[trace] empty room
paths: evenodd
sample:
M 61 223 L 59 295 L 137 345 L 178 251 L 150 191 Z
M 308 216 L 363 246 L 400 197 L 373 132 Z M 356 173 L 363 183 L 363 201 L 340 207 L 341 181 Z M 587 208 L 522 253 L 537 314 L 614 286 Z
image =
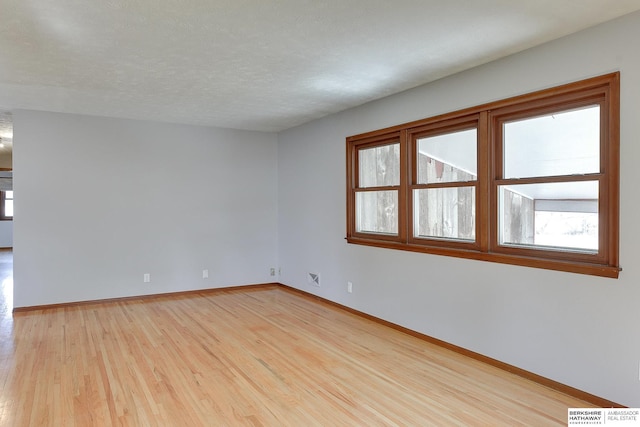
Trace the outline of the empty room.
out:
M 0 152 L 10 150 L 11 162 L 0 175 L 0 415 L 0 426 L 205 425 L 301 426 L 374 425 L 575 425 L 606 416 L 611 425 L 640 406 L 640 262 L 640 225 L 634 219 L 640 209 L 635 173 L 640 154 L 640 1 L 446 1 L 117 1 L 101 2 L 0 0 Z

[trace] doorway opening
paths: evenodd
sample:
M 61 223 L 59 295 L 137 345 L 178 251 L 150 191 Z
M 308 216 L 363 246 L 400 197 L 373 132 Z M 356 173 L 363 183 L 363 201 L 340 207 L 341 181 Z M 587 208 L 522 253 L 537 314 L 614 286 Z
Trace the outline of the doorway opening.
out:
M 0 111 L 0 319 L 8 314 L 10 317 L 13 306 L 13 204 L 14 193 L 13 188 L 13 120 L 11 112 Z

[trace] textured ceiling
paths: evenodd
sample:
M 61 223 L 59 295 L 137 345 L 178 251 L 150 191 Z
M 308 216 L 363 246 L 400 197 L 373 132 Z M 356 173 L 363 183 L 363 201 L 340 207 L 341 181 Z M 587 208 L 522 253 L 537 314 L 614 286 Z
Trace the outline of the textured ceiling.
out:
M 105 0 L 88 2 L 84 0 L 0 0 L 0 111 L 22 108 L 269 131 L 278 131 L 464 70 L 639 9 L 639 0 L 445 0 L 276 0 Z

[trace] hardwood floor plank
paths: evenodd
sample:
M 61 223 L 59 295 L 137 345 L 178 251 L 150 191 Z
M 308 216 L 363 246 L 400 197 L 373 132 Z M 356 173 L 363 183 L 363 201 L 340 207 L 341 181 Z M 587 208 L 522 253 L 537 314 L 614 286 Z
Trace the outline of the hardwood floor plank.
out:
M 239 290 L 205 295 L 193 294 L 146 300 L 129 300 L 29 311 L 2 318 L 0 330 L 4 337 L 0 349 L 0 425 L 6 426 L 207 425 L 303 426 L 342 425 L 390 426 L 397 425 L 566 425 L 567 407 L 592 407 L 587 403 L 358 316 L 278 288 L 245 291 Z

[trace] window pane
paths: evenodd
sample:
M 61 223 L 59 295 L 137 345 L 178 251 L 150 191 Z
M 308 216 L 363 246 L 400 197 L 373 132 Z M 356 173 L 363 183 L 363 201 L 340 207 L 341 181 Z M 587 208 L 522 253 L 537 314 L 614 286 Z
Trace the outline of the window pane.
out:
M 397 186 L 400 182 L 400 148 L 399 144 L 391 144 L 367 149 L 362 149 L 358 151 L 359 170 L 359 188 L 386 186 Z
M 596 105 L 580 109 L 561 112 L 519 121 L 508 122 L 504 124 L 504 179 L 515 178 L 594 173 L 600 172 L 600 107 Z
M 470 130 L 458 131 L 442 135 L 418 139 L 417 144 L 418 156 L 417 154 L 418 183 L 455 182 L 475 180 L 477 175 L 477 132 L 475 128 Z
M 573 249 L 592 252 L 598 250 L 598 181 L 588 181 L 584 182 L 554 183 L 499 186 L 500 204 L 500 244 L 508 244 L 543 247 L 547 249 Z
M 446 238 L 475 241 L 475 187 L 455 187 L 451 188 L 418 189 L 413 191 L 414 215 L 414 237 Z
M 356 231 L 361 232 L 382 233 L 396 235 L 398 234 L 398 191 L 369 191 L 367 192 L 358 192 L 356 198 Z
M 535 211 L 535 245 L 560 247 L 589 249 L 594 251 L 598 251 L 598 213 L 586 212 L 559 212 Z
M 6 217 L 13 217 L 13 200 L 5 200 L 4 212 Z
M 5 194 L 5 198 L 8 199 L 13 199 L 13 191 L 6 191 Z

